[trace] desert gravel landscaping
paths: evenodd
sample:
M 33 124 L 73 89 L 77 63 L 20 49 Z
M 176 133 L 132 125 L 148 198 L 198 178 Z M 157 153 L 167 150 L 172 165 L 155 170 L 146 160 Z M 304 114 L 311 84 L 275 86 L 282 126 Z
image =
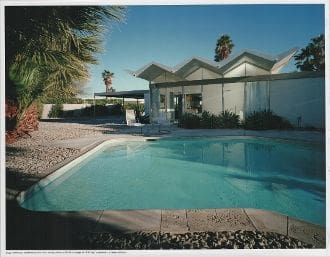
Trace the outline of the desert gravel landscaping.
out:
M 19 190 L 25 190 L 36 181 L 45 176 L 50 172 L 50 168 L 70 157 L 76 156 L 80 153 L 80 149 L 70 148 L 57 147 L 55 143 L 62 140 L 74 139 L 84 137 L 91 137 L 103 135 L 106 132 L 110 133 L 114 130 L 110 128 L 99 127 L 94 124 L 64 123 L 60 122 L 39 122 L 39 130 L 31 133 L 31 136 L 27 136 L 6 147 L 7 191 L 12 195 Z M 14 185 L 17 181 L 18 185 Z
M 139 232 L 123 234 L 99 233 L 94 233 L 80 239 L 81 245 L 90 249 L 282 249 L 305 248 L 313 248 L 313 245 L 304 243 L 296 239 L 276 233 L 255 231 L 240 231 L 226 232 L 197 232 L 180 234 L 166 233 L 154 233 Z

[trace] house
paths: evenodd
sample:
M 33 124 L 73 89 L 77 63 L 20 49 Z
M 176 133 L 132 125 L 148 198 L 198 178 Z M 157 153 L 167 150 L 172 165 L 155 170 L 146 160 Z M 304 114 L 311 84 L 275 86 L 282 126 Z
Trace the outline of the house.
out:
M 279 87 L 274 88 L 271 81 L 276 80 L 283 80 L 285 76 L 280 75 L 280 71 L 285 67 L 299 49 L 297 47 L 276 56 L 273 56 L 249 50 L 244 50 L 218 63 L 199 57 L 193 57 L 174 67 L 169 67 L 165 65 L 154 62 L 150 63 L 136 71 L 129 71 L 133 76 L 149 81 L 151 114 L 151 120 L 156 121 L 163 116 L 168 120 L 173 121 L 178 120 L 183 113 L 188 113 L 201 114 L 204 110 L 217 115 L 222 111 L 229 110 L 240 115 L 241 119 L 250 111 L 272 108 L 270 98 L 270 94 L 273 89 L 274 93 Z M 291 106 L 286 106 L 284 112 L 292 111 Z M 296 116 L 289 118 L 294 121 L 303 114 Z M 297 110 L 298 113 L 303 110 Z M 292 74 L 293 77 L 298 75 Z

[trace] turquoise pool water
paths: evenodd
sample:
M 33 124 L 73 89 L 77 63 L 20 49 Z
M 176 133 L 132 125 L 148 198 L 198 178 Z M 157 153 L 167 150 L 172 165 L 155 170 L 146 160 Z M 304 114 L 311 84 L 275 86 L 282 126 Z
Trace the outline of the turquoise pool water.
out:
M 117 209 L 170 209 L 205 208 L 260 208 L 274 211 L 321 225 L 325 225 L 325 158 L 324 145 L 308 143 L 246 137 L 223 138 L 163 139 L 151 142 L 130 142 L 106 146 L 87 158 L 45 187 L 30 196 L 21 204 L 24 208 L 41 211 L 71 211 Z

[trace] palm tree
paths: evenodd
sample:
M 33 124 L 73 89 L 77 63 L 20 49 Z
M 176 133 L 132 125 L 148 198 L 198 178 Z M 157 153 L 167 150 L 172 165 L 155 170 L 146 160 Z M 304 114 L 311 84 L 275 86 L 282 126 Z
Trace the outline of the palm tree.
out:
M 72 86 L 74 82 L 86 80 L 89 76 L 88 65 L 98 63 L 94 55 L 102 50 L 102 36 L 105 22 L 121 21 L 124 17 L 125 8 L 121 7 L 83 6 L 33 6 L 27 7 L 14 6 L 6 7 L 5 14 L 6 80 L 6 97 L 15 101 L 18 105 L 16 126 L 18 125 L 28 107 L 39 98 L 48 94 L 70 97 L 76 94 L 76 89 Z
M 230 54 L 231 53 L 234 46 L 234 45 L 229 35 L 225 34 L 224 33 L 217 41 L 215 52 L 214 61 L 218 62 L 227 58 Z
M 306 48 L 302 48 L 298 54 L 294 56 L 294 57 L 297 62 L 295 63 L 296 67 L 302 71 L 324 71 L 325 69 L 325 42 L 324 35 L 322 34 L 317 37 L 311 39 L 312 42 L 307 45 Z
M 106 92 L 112 92 L 115 90 L 112 87 L 112 78 L 114 77 L 114 73 L 111 72 L 107 70 L 103 70 L 105 71 L 102 74 L 103 80 L 106 86 Z

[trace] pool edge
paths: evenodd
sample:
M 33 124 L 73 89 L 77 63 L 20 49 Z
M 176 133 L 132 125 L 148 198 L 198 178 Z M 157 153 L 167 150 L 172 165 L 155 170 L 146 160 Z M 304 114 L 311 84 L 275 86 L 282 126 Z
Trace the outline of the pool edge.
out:
M 280 217 L 286 220 L 286 224 L 287 232 L 281 234 L 289 236 L 305 242 L 314 244 L 317 237 L 321 243 L 317 243 L 321 249 L 326 247 L 326 226 L 322 226 L 318 225 L 281 214 L 276 212 L 263 209 L 247 208 L 232 208 L 229 210 L 243 210 L 255 228 L 257 230 L 265 232 L 274 232 L 279 233 L 273 225 L 269 225 L 269 221 L 278 219 Z M 106 145 L 111 144 L 115 144 L 127 141 L 127 138 L 120 138 L 118 139 L 106 139 L 92 144 L 82 149 L 78 154 L 67 159 L 50 168 L 50 172 L 29 188 L 20 192 L 16 198 L 19 208 L 24 208 L 19 205 L 27 198 L 29 194 L 34 193 L 34 188 L 38 187 L 42 181 L 48 178 L 52 179 L 47 183 L 41 185 L 44 186 L 51 182 L 64 173 L 83 158 L 87 157 Z M 103 210 L 96 210 L 94 211 L 87 211 L 91 213 L 96 213 L 102 211 L 102 213 L 98 218 L 98 223 L 104 213 L 119 212 L 133 213 L 140 210 L 119 211 Z M 219 137 L 246 137 L 269 138 L 274 138 L 254 135 L 219 135 Z M 141 136 L 133 139 L 132 141 L 137 141 L 146 140 L 146 138 Z M 161 218 L 162 212 L 169 210 L 156 209 L 160 212 L 160 220 Z M 32 215 L 38 212 L 25 209 Z M 296 140 L 298 139 L 278 138 L 284 140 Z M 157 140 L 164 137 L 158 136 L 160 137 L 151 137 Z M 167 136 L 163 138 L 173 137 L 176 138 L 182 136 Z M 59 212 L 51 212 L 54 213 L 71 213 L 70 212 Z M 78 211 L 77 214 L 87 212 L 85 211 Z M 205 137 L 202 135 L 200 136 L 190 136 L 193 137 Z M 224 211 L 229 209 L 215 209 Z M 266 220 L 259 217 L 266 216 Z M 147 212 L 156 210 L 143 210 Z M 241 230 L 247 229 L 246 227 L 242 227 Z M 251 209 L 255 213 L 251 215 Z M 214 137 L 214 135 L 210 135 L 209 137 Z
M 38 191 L 37 187 L 41 184 L 45 186 L 53 181 L 60 176 L 64 174 L 67 170 L 69 168 L 73 165 L 80 161 L 80 159 L 81 159 L 88 156 L 92 154 L 94 149 L 97 149 L 108 141 L 111 141 L 106 139 L 104 140 L 98 141 L 91 144 L 81 149 L 81 151 L 76 155 L 70 157 L 59 163 L 58 163 L 50 168 L 49 169 L 46 175 L 42 177 L 36 182 L 32 185 L 26 189 L 19 192 L 15 198 L 19 206 L 23 203 L 30 193 L 36 192 L 34 190 Z M 50 177 L 50 180 L 45 182 L 45 180 L 49 179 Z
M 131 233 L 138 232 L 147 233 L 151 232 L 177 234 L 205 232 L 215 232 L 256 231 L 264 233 L 275 233 L 293 238 L 312 245 L 318 249 L 326 248 L 326 227 L 320 226 L 281 214 L 277 212 L 262 209 L 248 208 L 224 208 L 222 209 L 156 209 L 134 210 L 109 210 L 68 212 L 44 212 L 32 211 L 24 209 L 26 218 L 25 222 L 28 222 L 35 217 L 41 218 L 43 226 L 56 227 L 51 219 L 40 217 L 49 217 L 49 215 L 62 217 L 62 222 L 68 219 L 68 224 L 74 220 L 82 220 L 82 218 L 88 218 L 89 227 L 79 233 L 87 234 L 104 233 Z

